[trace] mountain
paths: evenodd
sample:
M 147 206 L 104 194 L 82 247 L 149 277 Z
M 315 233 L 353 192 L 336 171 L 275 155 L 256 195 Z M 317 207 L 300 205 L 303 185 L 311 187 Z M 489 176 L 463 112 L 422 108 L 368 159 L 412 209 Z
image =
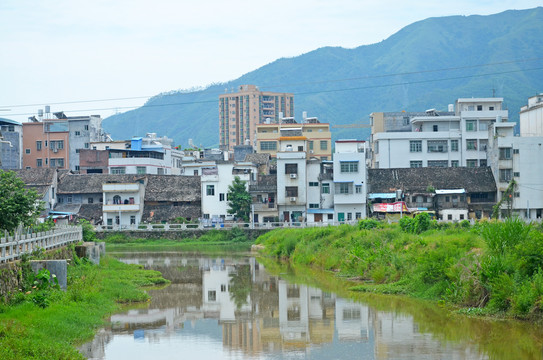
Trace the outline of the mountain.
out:
M 190 137 L 197 144 L 209 147 L 218 146 L 218 95 L 226 91 L 236 90 L 241 84 L 256 84 L 261 90 L 295 93 L 295 118 L 300 119 L 303 111 L 333 125 L 368 123 L 370 112 L 405 111 L 423 111 L 429 108 L 444 110 L 459 97 L 503 97 L 510 114 L 510 120 L 518 121 L 519 108 L 527 102 L 527 98 L 543 90 L 543 7 L 526 10 L 511 10 L 488 16 L 454 16 L 425 19 L 407 26 L 380 43 L 349 49 L 338 47 L 326 47 L 292 58 L 282 58 L 227 83 L 216 84 L 199 91 L 173 92 L 156 95 L 140 108 L 106 118 L 103 122 L 104 127 L 116 140 L 151 132 L 173 138 L 176 144 L 186 146 Z M 367 139 L 369 129 L 341 129 L 332 133 L 334 138 L 352 138 Z

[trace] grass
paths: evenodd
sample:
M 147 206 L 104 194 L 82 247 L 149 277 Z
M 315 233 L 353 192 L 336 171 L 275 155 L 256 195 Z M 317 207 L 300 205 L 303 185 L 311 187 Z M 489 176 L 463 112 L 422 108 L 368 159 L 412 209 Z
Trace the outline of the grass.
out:
M 141 266 L 124 264 L 106 255 L 98 266 L 85 262 L 68 267 L 68 288 L 66 292 L 52 289 L 42 295 L 48 298 L 48 306 L 41 308 L 32 301 L 36 294 L 21 294 L 13 299 L 12 304 L 2 306 L 0 314 L 0 359 L 84 359 L 75 346 L 93 338 L 95 330 L 104 324 L 104 318 L 120 309 L 122 304 L 146 301 L 149 297 L 141 287 L 164 285 L 168 283 L 159 272 L 144 270 Z
M 541 320 L 543 315 L 543 234 L 540 228 L 526 224 L 519 220 L 479 223 L 471 227 L 467 221 L 454 226 L 443 225 L 416 218 L 413 222 L 396 225 L 381 224 L 364 220 L 357 225 L 342 225 L 338 227 L 296 229 L 279 229 L 261 236 L 256 242 L 265 246 L 265 254 L 277 258 L 286 259 L 292 264 L 308 266 L 331 271 L 340 276 L 357 278 L 363 282 L 351 289 L 369 293 L 396 294 L 406 294 L 417 298 L 433 300 L 461 307 L 483 309 L 472 313 L 496 314 L 528 319 Z

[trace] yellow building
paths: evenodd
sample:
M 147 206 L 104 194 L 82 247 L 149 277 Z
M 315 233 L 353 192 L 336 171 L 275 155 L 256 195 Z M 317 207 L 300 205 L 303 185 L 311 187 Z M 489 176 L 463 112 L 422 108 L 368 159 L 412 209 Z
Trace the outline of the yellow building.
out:
M 256 128 L 256 153 L 267 153 L 275 158 L 279 147 L 279 142 L 283 136 L 295 136 L 304 137 L 308 143 L 306 149 L 308 159 L 313 157 L 323 160 L 332 160 L 331 155 L 332 151 L 331 140 L 330 124 L 326 123 L 320 123 L 317 118 L 304 118 L 303 123 L 298 123 L 291 117 L 281 119 L 280 123 L 259 124 Z

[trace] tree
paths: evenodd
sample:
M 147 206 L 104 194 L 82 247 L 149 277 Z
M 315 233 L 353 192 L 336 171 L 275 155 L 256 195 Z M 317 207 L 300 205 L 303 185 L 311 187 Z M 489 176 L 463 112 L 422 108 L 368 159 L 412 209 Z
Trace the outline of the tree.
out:
M 229 214 L 233 214 L 237 217 L 242 219 L 247 222 L 249 221 L 251 210 L 252 199 L 246 188 L 246 182 L 241 180 L 240 180 L 239 176 L 235 176 L 235 177 L 231 185 L 229 185 L 227 194 L 229 210 L 228 211 Z
M 40 196 L 33 190 L 26 189 L 23 181 L 17 177 L 15 173 L 11 171 L 6 171 L 0 170 L 0 229 L 10 231 L 15 230 L 20 223 L 26 226 L 32 225 L 35 221 L 37 217 L 43 209 L 43 204 L 39 202 Z

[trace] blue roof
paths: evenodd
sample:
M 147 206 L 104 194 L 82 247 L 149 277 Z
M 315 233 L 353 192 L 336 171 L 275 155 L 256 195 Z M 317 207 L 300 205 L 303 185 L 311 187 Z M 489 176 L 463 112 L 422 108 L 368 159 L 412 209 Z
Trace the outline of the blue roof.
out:
M 0 123 L 6 123 L 12 125 L 17 125 L 22 126 L 22 124 L 16 121 L 4 118 L 0 118 Z

